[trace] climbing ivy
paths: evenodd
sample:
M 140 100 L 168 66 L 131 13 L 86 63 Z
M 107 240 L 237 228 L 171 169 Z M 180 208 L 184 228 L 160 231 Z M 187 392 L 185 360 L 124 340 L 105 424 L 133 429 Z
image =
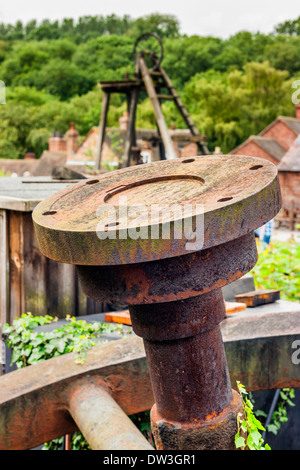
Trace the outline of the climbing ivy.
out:
M 122 332 L 122 325 L 114 325 L 107 323 L 102 323 L 98 322 L 90 323 L 71 316 L 66 316 L 66 323 L 59 326 L 51 331 L 35 331 L 36 327 L 58 321 L 58 319 L 48 315 L 44 316 L 32 316 L 30 312 L 14 320 L 12 325 L 5 324 L 3 328 L 3 334 L 6 338 L 8 347 L 12 348 L 12 362 L 19 368 L 34 364 L 50 358 L 59 356 L 71 352 L 75 352 L 75 363 L 83 363 L 87 350 L 96 344 L 95 340 L 100 337 L 101 334 L 109 332 Z
M 244 450 L 272 450 L 268 444 L 265 444 L 260 431 L 265 431 L 265 429 L 262 425 L 260 421 L 257 419 L 253 410 L 253 404 L 249 398 L 248 393 L 243 385 L 237 380 L 237 385 L 238 391 L 242 399 L 243 409 L 243 413 L 239 413 L 237 418 L 238 430 L 235 436 L 235 444 L 236 448 Z
M 55 357 L 63 355 L 71 352 L 75 352 L 75 362 L 79 364 L 83 364 L 87 350 L 94 346 L 97 338 L 101 338 L 101 334 L 112 332 L 116 332 L 122 335 L 122 325 L 97 322 L 89 323 L 79 318 L 68 316 L 66 318 L 66 322 L 51 331 L 35 331 L 40 326 L 56 322 L 58 318 L 47 315 L 43 316 L 33 316 L 30 312 L 14 320 L 11 326 L 6 323 L 3 327 L 3 335 L 6 340 L 7 344 L 12 350 L 12 364 L 15 363 L 18 369 Z M 72 435 L 71 440 L 71 450 L 87 450 L 91 449 L 81 433 L 77 432 Z M 44 444 L 43 450 L 62 450 L 64 447 L 64 436 Z
M 277 435 L 280 429 L 282 424 L 288 422 L 287 410 L 287 406 L 295 406 L 295 402 L 294 404 L 291 399 L 295 398 L 295 394 L 294 389 L 288 388 L 283 388 L 280 392 L 280 396 L 281 400 L 278 401 L 276 408 L 272 415 L 271 422 L 266 427 L 267 431 Z M 265 413 L 260 410 L 255 411 L 256 416 L 262 416 L 267 417 L 266 413 Z
M 258 240 L 257 244 L 259 256 L 257 263 L 251 272 L 254 278 L 257 289 L 279 289 L 280 293 L 281 299 L 296 302 L 300 302 L 300 244 L 292 237 L 285 242 L 276 240 L 273 241 L 267 246 Z M 267 427 L 267 431 L 277 434 L 282 424 L 288 421 L 287 410 L 287 405 L 292 406 L 296 406 L 291 400 L 295 397 L 294 389 L 285 388 L 280 391 L 281 400 L 278 401 L 276 408 L 272 416 L 271 422 Z M 256 416 L 268 417 L 262 410 L 255 411 Z

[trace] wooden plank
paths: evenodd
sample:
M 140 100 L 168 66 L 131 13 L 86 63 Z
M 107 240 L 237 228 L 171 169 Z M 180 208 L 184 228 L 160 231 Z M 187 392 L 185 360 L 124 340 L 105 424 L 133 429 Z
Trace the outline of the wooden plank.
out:
M 0 209 L 5 209 L 15 211 L 20 211 L 31 212 L 39 202 L 56 192 L 68 186 L 70 182 L 58 180 L 52 180 L 50 176 L 48 177 L 25 177 L 27 178 L 19 177 L 12 178 L 8 177 L 0 177 Z M 75 183 L 73 179 L 71 183 Z
M 249 307 L 254 307 L 265 304 L 272 303 L 280 299 L 280 291 L 275 289 L 263 289 L 261 290 L 256 290 L 249 292 L 241 294 L 236 295 L 235 298 L 236 301 L 245 303 Z
M 289 222 L 289 228 L 292 232 L 294 229 L 294 210 L 295 202 L 293 198 L 291 201 L 290 207 Z
M 231 313 L 236 313 L 242 311 L 246 309 L 246 304 L 241 302 L 225 302 L 226 315 L 233 314 Z
M 140 80 L 134 79 L 134 80 L 112 81 L 104 82 L 100 82 L 100 85 L 102 89 L 105 93 L 123 93 L 125 94 L 132 91 L 135 88 L 139 88 L 140 86 Z
M 173 85 L 170 79 L 164 69 L 160 65 L 159 70 L 167 87 L 172 94 L 175 103 L 186 124 L 194 136 L 200 136 L 200 134 L 190 115 L 186 109 L 180 98 L 177 94 Z M 202 140 L 197 142 L 200 151 L 204 154 L 209 154 L 206 144 Z
M 160 65 L 160 71 L 167 86 L 169 90 L 170 90 L 174 97 L 175 102 L 186 124 L 191 131 L 192 135 L 200 135 L 198 130 L 195 125 L 186 109 L 178 95 L 176 94 L 175 89 L 170 79 L 163 68 Z
M 131 325 L 131 320 L 130 315 L 128 309 L 127 311 L 123 311 L 109 312 L 105 314 L 105 322 L 110 322 L 122 324 Z
M 130 97 L 129 102 L 129 107 L 128 124 L 125 137 L 124 148 L 123 162 L 126 166 L 130 166 L 130 162 L 132 145 L 135 139 L 135 123 L 136 111 L 138 99 L 139 91 L 138 89 L 134 89 Z
M 109 312 L 105 314 L 105 320 L 106 322 L 110 322 L 124 324 L 131 325 L 131 321 L 129 312 L 130 311 L 126 310 L 125 311 L 121 311 Z M 225 302 L 226 314 L 229 314 L 228 315 L 233 313 L 240 312 L 246 309 L 246 304 L 241 302 Z
M 7 212 L 4 210 L 0 210 L 0 377 L 3 373 L 3 367 L 5 363 L 5 346 L 2 340 L 2 328 L 4 324 L 8 322 L 9 318 L 8 313 L 9 306 L 8 297 L 8 254 L 7 231 Z
M 9 265 L 10 279 L 9 287 L 10 291 L 9 294 L 10 304 L 9 323 L 12 323 L 15 318 L 19 318 L 21 314 L 25 312 L 24 283 L 24 248 L 23 225 L 22 212 L 10 211 L 9 216 Z
M 7 210 L 0 210 L 0 328 L 6 323 L 8 322 L 9 318 L 8 280 L 8 270 L 9 266 L 8 259 L 8 239 L 7 234 L 8 230 L 7 221 Z
M 166 94 L 157 94 L 157 98 L 159 99 L 168 100 L 174 100 L 174 96 Z
M 99 125 L 98 135 L 97 142 L 95 160 L 95 169 L 99 171 L 101 164 L 102 148 L 104 141 L 105 137 L 105 133 L 107 118 L 109 104 L 110 94 L 111 93 L 105 92 L 104 93 L 102 104 L 101 115 Z
M 152 104 L 155 116 L 160 132 L 161 137 L 165 148 L 166 159 L 173 159 L 177 158 L 177 156 L 171 139 L 169 133 L 160 105 L 152 80 L 145 62 L 143 58 L 139 57 L 138 61 L 146 89 L 149 97 Z
M 59 318 L 64 318 L 68 315 L 75 316 L 78 308 L 78 301 L 76 293 L 75 267 L 72 265 L 62 263 L 49 259 L 47 262 L 47 267 L 45 276 L 46 284 L 46 289 L 47 309 L 46 313 Z
M 40 251 L 37 241 L 33 225 L 31 213 L 22 213 L 23 221 L 24 254 L 24 291 L 25 313 L 31 312 L 34 315 L 43 315 L 47 314 L 47 296 L 46 275 L 46 271 L 48 267 L 48 260 Z

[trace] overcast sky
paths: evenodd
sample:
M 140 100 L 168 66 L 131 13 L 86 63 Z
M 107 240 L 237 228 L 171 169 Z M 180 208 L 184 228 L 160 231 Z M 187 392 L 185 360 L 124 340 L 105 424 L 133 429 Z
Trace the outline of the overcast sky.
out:
M 274 26 L 280 22 L 300 16 L 300 0 L 294 0 L 197 0 L 112 0 L 102 1 L 96 0 L 85 0 L 80 2 L 75 0 L 70 1 L 53 0 L 45 2 L 41 0 L 12 0 L 2 1 L 0 7 L 0 22 L 13 23 L 19 19 L 25 23 L 32 19 L 41 20 L 47 18 L 52 20 L 61 19 L 67 17 L 77 19 L 81 16 L 90 15 L 106 15 L 114 13 L 119 16 L 127 14 L 135 18 L 153 13 L 173 14 L 179 19 L 181 27 L 181 33 L 203 35 L 210 35 L 225 38 L 241 30 L 256 31 L 267 33 L 272 31 Z

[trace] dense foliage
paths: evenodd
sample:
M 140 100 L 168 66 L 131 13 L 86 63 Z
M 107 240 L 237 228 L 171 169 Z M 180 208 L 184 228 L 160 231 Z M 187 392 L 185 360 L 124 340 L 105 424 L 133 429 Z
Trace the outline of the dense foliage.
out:
M 208 136 L 210 149 L 220 145 L 223 152 L 229 151 L 251 135 L 259 132 L 279 114 L 294 115 L 294 106 L 291 100 L 293 81 L 300 77 L 300 38 L 297 32 L 298 18 L 292 29 L 280 24 L 272 34 L 251 33 L 243 30 L 227 39 L 197 35 L 189 36 L 180 34 L 179 21 L 172 15 L 153 14 L 142 18 L 119 17 L 115 15 L 79 18 L 77 22 L 72 19 L 65 19 L 60 22 L 46 20 L 38 24 L 35 20 L 24 25 L 20 21 L 13 25 L 0 24 L 0 79 L 6 84 L 6 105 L 0 105 L 0 158 L 21 158 L 30 147 L 39 156 L 46 147 L 49 136 L 55 131 L 66 132 L 71 121 L 75 122 L 82 137 L 99 121 L 102 96 L 98 81 L 123 79 L 127 72 L 132 77 L 134 66 L 132 54 L 135 40 L 142 33 L 152 31 L 158 33 L 162 39 L 164 48 L 163 65 L 173 82 L 201 132 Z M 137 119 L 138 127 L 155 127 L 155 122 L 149 99 L 141 96 Z M 118 119 L 126 108 L 125 97 L 114 95 L 110 110 L 108 125 L 118 126 Z M 168 102 L 163 105 L 168 125 L 172 122 L 181 127 L 183 123 L 172 103 Z
M 280 289 L 280 294 L 282 299 L 296 302 L 300 302 L 300 244 L 291 238 L 288 242 L 274 241 L 267 249 L 259 244 L 259 255 L 258 262 L 251 272 L 255 279 L 256 289 Z
M 30 313 L 21 315 L 21 318 L 16 318 L 11 325 L 5 324 L 2 331 L 4 338 L 6 338 L 7 345 L 12 349 L 12 354 L 11 363 L 16 365 L 18 369 L 35 364 L 48 359 L 72 352 L 75 353 L 74 357 L 74 361 L 79 364 L 83 364 L 87 350 L 96 345 L 96 341 L 103 341 L 103 334 L 113 332 L 120 334 L 120 338 L 123 336 L 122 325 L 96 322 L 92 323 L 73 317 L 67 316 L 64 323 L 49 331 L 41 331 L 38 328 L 44 325 L 55 325 L 57 318 L 49 315 L 41 316 L 33 316 Z M 71 435 L 71 450 L 90 450 L 89 446 L 80 431 Z M 64 436 L 44 444 L 43 450 L 64 450 Z
M 271 450 L 270 446 L 264 443 L 261 432 L 266 430 L 258 419 L 257 419 L 253 410 L 253 405 L 252 401 L 248 398 L 248 393 L 243 385 L 237 380 L 237 385 L 238 391 L 242 399 L 243 409 L 243 413 L 238 413 L 237 422 L 238 426 L 238 430 L 235 436 L 235 444 L 236 448 L 244 450 Z
M 79 318 L 67 316 L 65 323 L 49 331 L 42 331 L 36 330 L 38 327 L 56 322 L 58 320 L 50 315 L 40 316 L 32 316 L 29 312 L 14 320 L 12 325 L 4 324 L 2 332 L 7 339 L 7 345 L 12 348 L 13 352 L 11 360 L 12 364 L 16 364 L 17 368 L 22 368 L 55 357 L 71 352 L 75 352 L 75 363 L 83 363 L 87 350 L 96 344 L 96 339 L 101 339 L 102 333 L 117 332 L 121 335 L 122 331 L 121 325 L 113 325 L 109 323 L 98 323 L 100 322 L 89 323 Z

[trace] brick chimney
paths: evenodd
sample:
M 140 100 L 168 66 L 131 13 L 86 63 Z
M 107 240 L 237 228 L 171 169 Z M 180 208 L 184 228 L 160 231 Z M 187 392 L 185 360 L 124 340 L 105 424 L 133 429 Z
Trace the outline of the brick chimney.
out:
M 296 118 L 300 120 L 300 104 L 296 104 Z
M 72 159 L 72 157 L 76 151 L 77 150 L 79 133 L 78 132 L 75 127 L 75 123 L 71 123 L 70 126 L 69 130 L 67 131 L 65 135 L 66 143 L 67 155 L 67 159 Z
M 119 119 L 120 129 L 121 130 L 127 130 L 128 124 L 128 120 L 129 120 L 128 116 L 128 112 L 126 110 L 123 114 L 123 116 Z
M 52 152 L 66 152 L 66 141 L 62 133 L 58 132 L 54 132 L 52 136 L 50 137 L 49 142 L 49 151 Z
M 30 149 L 25 153 L 24 158 L 24 160 L 31 160 L 36 159 L 36 156 L 34 152 Z

